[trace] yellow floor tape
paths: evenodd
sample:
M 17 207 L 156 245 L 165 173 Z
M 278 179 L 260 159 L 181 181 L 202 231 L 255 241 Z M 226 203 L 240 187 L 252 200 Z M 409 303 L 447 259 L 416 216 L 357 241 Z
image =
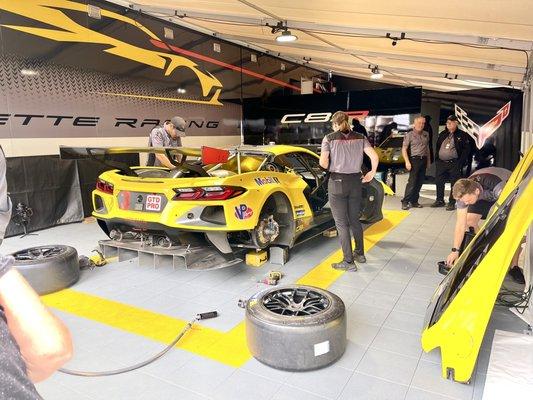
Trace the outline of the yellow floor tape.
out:
M 70 289 L 41 297 L 45 304 L 50 307 L 81 317 L 102 323 L 106 325 L 163 343 L 168 344 L 185 325 L 188 321 L 182 320 L 95 296 Z M 177 347 L 236 368 L 241 366 L 249 360 L 251 356 L 246 345 L 245 325 L 243 321 L 226 333 L 196 324 L 190 333 L 184 336 Z M 342 275 L 343 271 L 334 270 L 330 267 L 331 263 L 342 259 L 342 250 L 336 250 L 318 265 L 297 281 L 297 283 L 326 288 Z M 401 211 L 385 211 L 383 220 L 374 224 L 364 231 L 365 251 L 369 250 L 380 240 L 385 236 L 407 216 L 409 212 Z

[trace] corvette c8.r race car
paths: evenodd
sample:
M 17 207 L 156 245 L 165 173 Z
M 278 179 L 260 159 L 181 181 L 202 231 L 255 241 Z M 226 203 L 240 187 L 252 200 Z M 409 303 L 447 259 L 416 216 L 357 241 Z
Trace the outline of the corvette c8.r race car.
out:
M 239 248 L 265 249 L 271 245 L 291 248 L 299 241 L 335 225 L 328 205 L 327 172 L 320 167 L 318 155 L 304 148 L 282 145 L 265 146 L 241 146 L 227 150 L 211 148 L 79 148 L 61 147 L 61 158 L 93 158 L 115 168 L 100 174 L 92 195 L 94 216 L 105 233 L 113 240 L 140 239 L 149 235 L 157 240 L 151 242 L 163 247 L 207 245 L 213 246 L 223 258 L 224 267 L 241 261 L 233 251 Z M 361 222 L 372 223 L 382 219 L 382 205 L 385 191 L 390 189 L 374 179 L 363 186 L 363 199 L 361 209 Z M 170 169 L 163 167 L 132 167 L 108 160 L 110 155 L 128 153 L 155 153 L 166 154 L 176 168 Z

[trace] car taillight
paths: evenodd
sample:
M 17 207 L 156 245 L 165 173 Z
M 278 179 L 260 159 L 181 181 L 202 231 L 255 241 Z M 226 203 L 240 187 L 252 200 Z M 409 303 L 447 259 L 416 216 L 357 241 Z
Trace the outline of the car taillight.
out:
M 99 178 L 98 178 L 96 182 L 96 189 L 102 192 L 109 194 L 113 194 L 113 188 L 114 190 L 114 185 Z
M 238 196 L 245 192 L 245 189 L 240 187 L 220 186 L 212 186 L 208 187 L 173 188 L 176 194 L 172 200 L 224 200 Z

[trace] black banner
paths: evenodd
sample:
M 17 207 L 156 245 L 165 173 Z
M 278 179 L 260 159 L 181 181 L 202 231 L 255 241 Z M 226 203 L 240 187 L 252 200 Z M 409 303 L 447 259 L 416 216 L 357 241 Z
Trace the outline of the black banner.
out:
M 366 116 L 376 116 L 420 113 L 422 92 L 421 88 L 399 88 L 397 89 L 387 89 L 343 92 L 332 94 L 297 95 L 289 96 L 273 96 L 247 99 L 243 100 L 243 112 L 245 144 L 265 144 L 272 142 L 287 144 L 315 144 L 320 142 L 325 134 L 331 131 L 330 117 L 338 110 L 346 111 L 353 118 L 357 118 L 363 121 Z

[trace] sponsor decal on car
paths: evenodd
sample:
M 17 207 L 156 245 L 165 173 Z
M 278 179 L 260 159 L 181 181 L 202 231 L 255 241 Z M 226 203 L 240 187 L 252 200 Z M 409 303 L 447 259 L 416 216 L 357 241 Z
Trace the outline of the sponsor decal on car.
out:
M 253 214 L 253 210 L 245 204 L 238 205 L 240 206 L 235 207 L 235 215 L 237 218 L 242 220 L 250 218 Z
M 275 183 L 279 184 L 280 182 L 280 180 L 276 177 L 260 177 L 254 179 L 256 183 L 258 186 L 262 186 L 268 184 L 275 184 Z
M 305 209 L 303 205 L 296 205 L 294 208 L 295 215 L 298 217 L 304 216 L 305 214 Z

